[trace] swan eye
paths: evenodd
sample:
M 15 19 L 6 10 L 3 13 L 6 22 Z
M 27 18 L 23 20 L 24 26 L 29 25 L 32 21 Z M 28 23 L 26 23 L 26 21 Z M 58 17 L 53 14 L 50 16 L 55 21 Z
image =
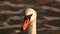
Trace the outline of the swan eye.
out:
M 24 19 L 25 21 L 28 17 L 30 19 L 32 15 L 31 13 L 31 15 L 27 15 L 26 17 L 26 14 Z
M 33 14 L 29 15 L 26 17 L 31 17 L 32 15 Z

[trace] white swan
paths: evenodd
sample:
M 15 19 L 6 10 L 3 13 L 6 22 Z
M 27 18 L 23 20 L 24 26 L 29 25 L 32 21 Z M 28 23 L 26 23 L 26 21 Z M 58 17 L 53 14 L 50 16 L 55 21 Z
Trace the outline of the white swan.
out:
M 26 30 L 27 26 L 28 28 L 28 34 L 36 34 L 36 19 L 37 15 L 35 10 L 31 8 L 29 8 L 25 11 L 26 17 L 25 15 L 25 19 L 22 25 L 22 30 Z M 28 26 L 29 24 L 29 28 Z

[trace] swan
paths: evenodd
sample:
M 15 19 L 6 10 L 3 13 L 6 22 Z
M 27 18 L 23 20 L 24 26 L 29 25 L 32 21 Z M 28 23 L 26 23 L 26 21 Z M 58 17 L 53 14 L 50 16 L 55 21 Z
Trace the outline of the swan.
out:
M 27 28 L 28 26 L 28 34 L 36 34 L 36 22 L 37 14 L 35 10 L 31 8 L 27 8 L 25 12 L 25 18 L 21 28 L 21 30 L 25 31 Z

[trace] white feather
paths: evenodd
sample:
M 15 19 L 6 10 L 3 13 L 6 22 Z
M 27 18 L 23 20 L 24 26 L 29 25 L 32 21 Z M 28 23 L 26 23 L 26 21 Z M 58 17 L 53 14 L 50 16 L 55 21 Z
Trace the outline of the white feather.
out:
M 28 8 L 25 13 L 27 15 L 25 16 L 33 14 L 32 15 L 30 21 L 32 23 L 29 24 L 28 33 L 29 34 L 36 34 L 36 17 L 37 15 L 35 10 L 31 8 Z

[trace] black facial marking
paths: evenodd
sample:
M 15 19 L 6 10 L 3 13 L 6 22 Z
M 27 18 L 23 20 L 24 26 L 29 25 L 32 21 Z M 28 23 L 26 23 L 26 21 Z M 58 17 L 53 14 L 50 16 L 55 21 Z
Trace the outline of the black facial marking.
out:
M 28 19 L 26 18 L 31 18 L 32 14 L 31 15 L 27 15 L 26 17 L 26 14 L 24 20 Z
M 30 21 L 30 19 L 32 15 L 33 14 L 29 15 L 26 16 L 25 14 L 24 22 L 28 17 Z M 21 27 L 21 31 L 26 31 L 22 29 L 24 28 L 23 27 Z
M 32 15 L 33 14 L 29 15 L 26 16 L 25 14 L 24 22 L 28 17 L 30 21 L 30 19 Z M 21 31 L 26 31 L 22 29 L 24 28 L 23 27 L 21 27 Z

